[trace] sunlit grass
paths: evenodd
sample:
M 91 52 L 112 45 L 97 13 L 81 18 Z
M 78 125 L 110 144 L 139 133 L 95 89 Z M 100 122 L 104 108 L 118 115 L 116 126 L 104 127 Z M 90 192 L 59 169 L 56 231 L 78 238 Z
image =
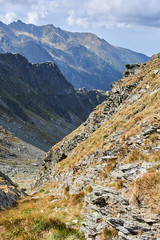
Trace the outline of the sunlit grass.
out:
M 158 172 L 152 171 L 154 172 L 149 172 L 145 174 L 144 175 L 133 182 L 130 188 L 129 197 L 130 202 L 132 205 L 132 203 L 136 204 L 140 206 L 146 206 L 151 209 L 154 213 L 160 214 L 160 172 Z
M 19 202 L 17 206 L 9 210 L 1 211 L 0 227 L 3 227 L 3 231 L 0 236 L 1 238 L 6 240 L 11 239 L 33 240 L 42 239 L 84 239 L 83 232 L 82 234 L 79 230 L 82 219 L 82 210 L 81 201 L 84 195 L 84 194 L 73 195 L 65 196 L 60 199 L 56 199 L 55 203 L 51 203 L 55 196 L 50 195 L 46 196 L 41 195 L 37 192 L 33 199 L 27 198 Z M 77 224 L 72 223 L 73 219 L 77 219 Z

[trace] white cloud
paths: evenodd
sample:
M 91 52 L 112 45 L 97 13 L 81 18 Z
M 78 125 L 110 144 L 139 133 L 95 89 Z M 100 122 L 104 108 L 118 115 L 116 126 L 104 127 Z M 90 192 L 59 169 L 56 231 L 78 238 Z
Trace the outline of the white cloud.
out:
M 67 19 L 68 26 L 69 25 L 71 26 L 74 25 L 75 21 L 75 13 L 73 9 L 72 12 L 71 10 Z
M 3 20 L 7 23 L 14 20 L 16 17 L 24 21 L 36 24 L 40 22 L 57 23 L 61 21 L 65 23 L 69 26 L 74 26 L 89 27 L 95 25 L 99 27 L 115 28 L 113 27 L 122 28 L 140 26 L 160 27 L 160 7 L 159 0 L 95 0 L 28 0 L 6 0 L 0 0 L 0 15 Z
M 85 18 L 77 18 L 75 14 L 75 11 L 73 10 L 69 12 L 69 16 L 67 18 L 67 22 L 69 26 L 78 25 L 83 27 L 87 27 L 87 22 Z
M 38 24 L 39 16 L 38 18 L 38 13 L 35 11 L 30 11 L 32 12 L 28 12 L 27 17 L 27 22 L 26 20 L 27 23 Z
M 15 20 L 17 16 L 15 16 L 17 15 L 13 12 L 8 11 L 8 13 L 7 11 L 4 17 L 6 23 L 9 23 Z
M 79 8 L 77 5 L 76 9 L 72 9 L 72 10 L 67 19 L 68 23 L 77 24 L 85 19 L 85 22 L 89 25 L 97 24 L 99 26 L 104 26 L 110 28 L 115 26 L 119 28 L 131 27 L 136 26 L 147 26 L 160 27 L 159 23 L 160 21 L 160 9 L 159 0 L 132 0 L 128 1 L 124 0 L 111 0 L 113 1 L 107 0 L 86 0 L 83 4 L 79 4 Z M 74 15 L 72 14 L 74 11 Z
M 31 12 L 30 10 L 27 14 L 27 19 L 26 21 L 27 23 L 38 24 L 39 20 L 40 19 L 42 18 L 43 19 L 48 15 L 48 11 L 46 7 L 42 5 L 32 5 L 31 8 Z

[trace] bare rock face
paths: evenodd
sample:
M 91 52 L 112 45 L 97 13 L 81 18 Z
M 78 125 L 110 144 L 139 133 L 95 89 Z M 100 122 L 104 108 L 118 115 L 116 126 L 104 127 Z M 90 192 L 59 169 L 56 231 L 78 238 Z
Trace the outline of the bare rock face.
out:
M 13 183 L 11 179 L 0 171 L 0 211 L 4 209 L 4 208 L 8 208 L 12 207 L 15 203 L 16 201 L 21 199 L 22 195 L 25 195 L 25 193 L 20 190 L 17 185 Z
M 126 64 L 126 69 L 123 74 L 124 77 L 127 77 L 131 74 L 137 75 L 141 70 L 140 69 L 141 64 L 137 63 L 133 63 L 135 64 Z

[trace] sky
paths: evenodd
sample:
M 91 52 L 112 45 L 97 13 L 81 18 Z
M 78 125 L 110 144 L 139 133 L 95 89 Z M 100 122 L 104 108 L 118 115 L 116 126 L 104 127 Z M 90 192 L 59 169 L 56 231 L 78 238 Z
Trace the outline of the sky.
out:
M 160 0 L 0 0 L 0 21 L 7 24 L 14 21 L 20 20 L 26 23 L 31 23 L 37 25 L 43 25 L 52 24 L 56 27 L 59 27 L 65 30 L 75 32 L 90 32 L 94 33 L 99 37 L 104 39 L 111 44 L 117 46 L 128 48 L 132 50 L 146 54 L 150 56 L 156 53 L 160 52 Z

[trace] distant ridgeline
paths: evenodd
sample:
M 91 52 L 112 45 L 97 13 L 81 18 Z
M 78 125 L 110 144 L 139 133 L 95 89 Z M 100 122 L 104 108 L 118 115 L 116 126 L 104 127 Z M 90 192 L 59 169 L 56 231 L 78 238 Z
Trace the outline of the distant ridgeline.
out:
M 125 64 L 138 62 L 140 63 L 148 61 L 150 58 L 143 54 L 137 53 L 127 49 L 113 46 L 104 40 L 99 38 L 95 35 L 90 33 L 73 33 L 65 31 L 52 25 L 41 26 L 37 26 L 30 24 L 26 24 L 20 21 L 19 21 L 6 25 L 0 21 L 0 52 L 6 52 L 19 53 L 25 56 L 31 63 L 51 61 L 55 62 L 67 79 L 67 80 L 71 82 L 75 88 L 79 88 L 86 87 L 86 89 L 97 89 L 108 90 L 112 81 L 119 80 L 122 76 L 123 72 L 125 68 Z

